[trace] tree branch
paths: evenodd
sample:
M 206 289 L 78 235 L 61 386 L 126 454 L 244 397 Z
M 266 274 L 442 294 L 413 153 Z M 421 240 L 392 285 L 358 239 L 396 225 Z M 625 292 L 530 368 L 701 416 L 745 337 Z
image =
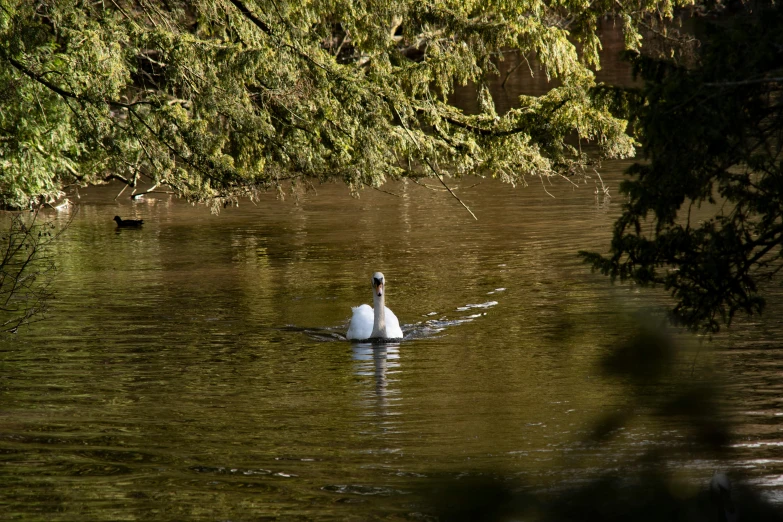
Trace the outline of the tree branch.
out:
M 397 116 L 400 121 L 403 128 L 419 151 L 422 155 L 422 158 L 445 188 L 468 212 L 476 221 L 478 219 L 468 206 L 460 199 L 444 181 L 439 171 L 424 154 L 418 142 L 408 129 L 396 108 L 392 107 Z
M 88 103 L 94 105 L 105 104 L 117 108 L 121 108 L 128 109 L 136 105 L 143 105 L 160 106 L 161 104 L 157 102 L 147 101 L 139 101 L 128 104 L 112 100 L 98 100 L 78 95 L 72 92 L 66 90 L 45 79 L 44 75 L 35 73 L 26 67 L 19 61 L 7 55 L 0 49 L 0 53 L 12 66 L 25 75 L 66 99 L 73 99 L 83 104 Z
M 255 25 L 265 33 L 271 36 L 272 34 L 271 28 L 264 22 L 258 18 L 239 0 L 230 0 L 231 3 L 248 19 Z

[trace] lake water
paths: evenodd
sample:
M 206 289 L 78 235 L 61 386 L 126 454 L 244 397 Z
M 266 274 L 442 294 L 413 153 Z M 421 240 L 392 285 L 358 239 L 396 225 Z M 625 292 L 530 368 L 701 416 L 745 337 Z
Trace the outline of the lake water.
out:
M 625 162 L 606 165 L 604 179 L 616 199 L 599 198 L 592 183 L 575 188 L 568 182 L 513 188 L 491 180 L 463 179 L 457 191 L 479 218 L 477 222 L 444 192 L 410 183 L 386 184 L 387 193 L 367 189 L 355 200 L 342 185 L 317 186 L 317 191 L 280 201 L 270 195 L 254 205 L 247 201 L 216 216 L 165 195 L 134 202 L 113 199 L 117 186 L 82 191 L 76 218 L 56 248 L 60 271 L 54 287 L 56 298 L 47 319 L 1 341 L 0 508 L 7 519 L 94 520 L 426 519 L 432 512 L 427 493 L 437 481 L 486 476 L 541 495 L 581 485 L 609 471 L 638 469 L 637 460 L 653 450 L 673 453 L 665 468 L 697 494 L 718 468 L 739 474 L 775 500 L 783 489 L 780 330 L 773 301 L 769 315 L 701 346 L 691 334 L 670 333 L 683 355 L 673 367 L 677 376 L 641 386 L 621 377 L 606 377 L 600 362 L 613 347 L 641 327 L 659 329 L 664 295 L 623 285 L 614 286 L 581 264 L 575 253 L 581 249 L 605 250 L 621 203 L 615 191 Z M 732 436 L 724 452 L 711 457 L 692 449 L 688 417 L 661 417 L 640 397 L 667 395 L 683 381 L 722 382 L 720 397 Z M 381 347 L 342 341 L 352 306 L 371 301 L 370 275 L 380 269 L 387 277 L 387 305 L 398 315 L 408 339 Z M 590 442 L 595 424 L 617 412 L 630 412 L 623 425 L 601 444 Z M 146 220 L 142 230 L 116 230 L 113 215 Z

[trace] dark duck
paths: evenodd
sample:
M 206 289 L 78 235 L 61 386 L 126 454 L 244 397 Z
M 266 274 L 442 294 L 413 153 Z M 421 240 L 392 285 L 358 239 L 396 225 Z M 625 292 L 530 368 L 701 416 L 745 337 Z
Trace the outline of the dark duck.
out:
M 114 216 L 114 220 L 119 228 L 140 228 L 143 224 L 143 220 L 126 219 L 124 220 L 118 216 Z

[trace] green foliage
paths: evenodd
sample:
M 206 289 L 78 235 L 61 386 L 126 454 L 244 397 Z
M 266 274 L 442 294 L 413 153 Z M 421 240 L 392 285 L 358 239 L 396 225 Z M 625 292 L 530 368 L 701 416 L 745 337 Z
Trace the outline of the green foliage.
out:
M 632 140 L 624 133 L 626 124 L 590 95 L 595 80 L 589 66 L 598 64 L 597 22 L 604 15 L 622 16 L 629 42 L 638 45 L 637 21 L 649 14 L 668 16 L 681 0 L 665 0 L 625 3 L 607 1 L 392 1 L 385 0 L 312 2 L 217 0 L 184 1 L 120 0 L 108 2 L 0 0 L 0 204 L 19 207 L 57 198 L 65 185 L 92 184 L 118 177 L 133 186 L 140 179 L 169 186 L 188 199 L 223 204 L 290 181 L 342 180 L 354 190 L 409 176 L 440 176 L 440 164 L 447 174 L 482 173 L 516 184 L 527 176 L 580 175 L 591 161 L 562 139 L 570 134 L 597 143 L 601 157 L 627 157 L 633 153 Z M 486 87 L 503 49 L 535 54 L 548 77 L 559 78 L 561 85 L 539 99 L 523 98 L 520 108 L 499 116 Z M 483 111 L 468 116 L 448 102 L 455 84 L 475 83 Z
M 632 176 L 620 188 L 629 198 L 615 226 L 609 257 L 593 253 L 581 253 L 594 267 L 613 278 L 628 279 L 644 285 L 659 285 L 670 291 L 676 302 L 671 314 L 676 321 L 695 330 L 714 332 L 723 324 L 729 324 L 737 311 L 749 314 L 762 312 L 765 301 L 759 289 L 783 267 L 783 165 L 780 158 L 783 133 L 783 9 L 778 5 L 756 5 L 756 9 L 730 19 L 704 21 L 700 28 L 702 44 L 699 65 L 693 69 L 637 55 L 633 64 L 646 83 L 641 90 L 629 98 L 633 122 L 648 162 L 634 164 L 627 173 Z

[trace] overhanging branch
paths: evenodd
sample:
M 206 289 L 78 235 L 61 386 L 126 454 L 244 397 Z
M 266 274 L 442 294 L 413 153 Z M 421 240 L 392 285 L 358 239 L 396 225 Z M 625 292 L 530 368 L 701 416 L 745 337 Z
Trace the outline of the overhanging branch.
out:
M 230 0 L 233 5 L 249 20 L 266 34 L 271 36 L 272 34 L 271 28 L 264 22 L 254 15 L 244 3 L 238 0 Z
M 108 105 L 115 108 L 129 109 L 137 105 L 145 105 L 160 106 L 161 104 L 157 102 L 147 101 L 139 101 L 128 104 L 112 100 L 108 100 L 94 99 L 76 94 L 65 89 L 45 79 L 42 74 L 38 74 L 32 71 L 17 60 L 7 55 L 0 49 L 0 55 L 8 61 L 12 66 L 25 75 L 49 89 L 64 98 L 75 100 L 83 104 L 88 103 L 94 105 Z

